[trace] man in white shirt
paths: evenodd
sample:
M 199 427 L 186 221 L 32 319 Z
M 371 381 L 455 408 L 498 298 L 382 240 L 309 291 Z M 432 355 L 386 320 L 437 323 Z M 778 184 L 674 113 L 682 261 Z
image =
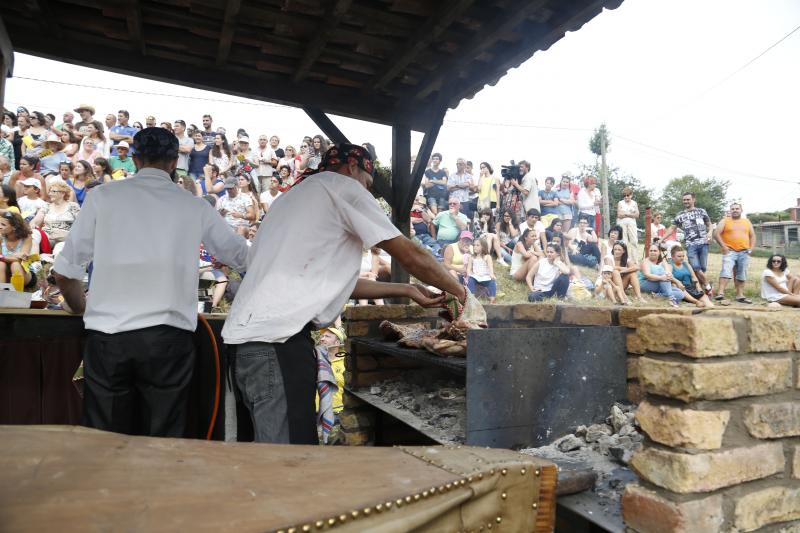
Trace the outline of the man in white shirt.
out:
M 170 176 L 176 169 L 179 145 L 176 137 L 164 128 L 146 128 L 134 136 L 135 162 L 140 169 L 132 179 L 115 181 L 96 187 L 88 195 L 53 268 L 68 311 L 84 315 L 87 337 L 84 358 L 85 387 L 83 423 L 90 427 L 121 433 L 176 437 L 184 436 L 188 394 L 195 359 L 193 337 L 197 319 L 198 258 L 201 244 L 220 261 L 237 268 L 245 268 L 248 248 L 244 239 L 236 235 L 208 203 L 187 193 L 172 182 Z M 94 262 L 88 300 L 84 296 L 82 282 L 89 262 Z
M 184 120 L 180 119 L 174 122 L 173 127 L 175 135 L 179 142 L 179 151 L 178 162 L 176 170 L 176 175 L 184 177 L 188 176 L 189 162 L 189 158 L 194 146 L 194 141 L 186 133 L 186 124 Z
M 368 190 L 372 183 L 373 164 L 368 152 L 361 146 L 344 144 L 328 149 L 316 174 L 303 177 L 272 206 L 254 240 L 247 272 L 222 331 L 225 343 L 235 345 L 233 361 L 237 386 L 254 422 L 255 440 L 259 442 L 317 444 L 315 404 L 317 366 L 310 331 L 333 324 L 348 299 L 370 299 L 407 297 L 426 307 L 442 305 L 444 295 L 436 296 L 423 287 L 409 284 L 384 283 L 359 278 L 362 250 L 376 246 L 388 252 L 415 278 L 465 300 L 467 292 L 436 260 L 429 252 L 403 236 L 391 223 Z
M 521 186 L 521 193 L 523 197 L 523 203 L 526 213 L 531 209 L 535 209 L 540 212 L 540 204 L 537 181 L 531 172 L 531 164 L 524 160 L 519 162 L 520 170 L 523 174 L 520 186 Z
M 280 183 L 277 176 L 270 177 L 269 188 L 260 194 L 260 201 L 263 211 L 266 213 L 269 209 L 274 201 L 282 194 L 279 189 Z
M 274 150 L 269 144 L 269 139 L 266 134 L 260 134 L 258 141 L 258 145 L 254 152 L 254 158 L 258 166 L 257 173 L 257 178 L 259 191 L 263 193 L 269 188 L 269 180 L 275 173 L 275 164 L 277 164 L 277 156 Z

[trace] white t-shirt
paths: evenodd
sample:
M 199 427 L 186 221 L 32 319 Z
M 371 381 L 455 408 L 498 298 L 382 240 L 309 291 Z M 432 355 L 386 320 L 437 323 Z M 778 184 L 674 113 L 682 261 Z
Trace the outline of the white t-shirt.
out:
M 766 269 L 762 272 L 761 281 L 761 297 L 770 302 L 776 302 L 786 296 L 786 294 L 779 291 L 766 281 L 766 277 L 773 277 L 781 287 L 788 290 L 787 282 L 789 271 L 788 267 L 783 273 L 781 277 L 776 276 L 770 269 Z
M 278 197 L 280 197 L 282 193 L 278 192 L 277 196 L 272 196 L 271 191 L 265 191 L 260 194 L 260 200 L 261 204 L 265 204 L 270 208 L 272 204 Z
M 534 290 L 539 290 L 545 292 L 550 291 L 552 288 L 555 280 L 561 272 L 555 264 L 551 264 L 548 260 L 541 260 L 538 264 L 538 269 L 535 275 L 533 285 Z
M 177 169 L 188 171 L 189 165 L 189 159 L 190 153 L 183 153 L 179 152 L 178 159 Z M 179 146 L 188 146 L 193 147 L 194 143 L 193 139 L 188 136 L 184 134 L 184 137 L 177 137 L 179 141 Z
M 540 220 L 534 224 L 534 232 L 538 238 L 539 233 L 545 231 L 546 229 L 543 222 Z M 519 226 L 520 238 L 524 231 L 530 229 L 527 223 L 527 221 L 523 221 L 521 225 Z
M 21 196 L 17 201 L 22 217 L 27 218 L 36 214 L 39 209 L 44 207 L 48 204 L 44 200 L 38 197 L 32 200 L 25 196 Z
M 268 144 L 267 147 L 262 150 L 259 145 L 254 151 L 254 158 L 258 165 L 258 176 L 272 176 L 275 170 L 272 166 L 270 162 L 273 159 L 277 159 L 275 152 Z M 263 158 L 266 162 L 262 162 Z
M 317 326 L 326 326 L 334 321 L 351 295 L 358 279 L 363 251 L 381 242 L 401 235 L 369 192 L 354 179 L 334 172 L 326 171 L 309 177 L 282 195 L 282 200 L 272 206 L 255 238 L 249 257 L 249 267 L 222 331 L 225 343 L 240 344 L 253 341 L 281 343 L 300 331 L 310 322 Z
M 538 185 L 536 180 L 530 171 L 523 178 L 521 184 L 522 188 L 528 190 L 529 192 L 528 196 L 524 200 L 523 204 L 526 212 L 530 209 L 534 208 L 540 211 L 540 201 L 538 193 Z
M 239 192 L 237 196 L 232 198 L 226 194 L 218 199 L 216 207 L 218 211 L 227 210 L 224 216 L 225 220 L 231 227 L 248 226 L 250 221 L 245 218 L 233 217 L 232 213 L 238 213 L 242 215 L 247 215 L 247 208 L 252 206 L 253 202 L 249 194 Z
M 576 197 L 577 205 L 579 212 L 593 215 L 597 213 L 597 208 L 595 204 L 596 200 L 601 198 L 601 195 L 597 189 L 594 189 L 591 194 L 587 192 L 586 188 L 581 188 Z

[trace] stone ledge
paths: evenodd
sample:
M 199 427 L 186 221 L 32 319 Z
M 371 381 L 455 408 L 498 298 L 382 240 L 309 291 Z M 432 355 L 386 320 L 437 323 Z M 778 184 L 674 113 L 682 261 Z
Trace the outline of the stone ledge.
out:
M 730 418 L 730 411 L 701 411 L 653 404 L 648 401 L 643 401 L 637 411 L 636 418 L 642 428 L 653 441 L 672 447 L 682 447 L 702 449 L 719 449 L 722 443 L 723 436 Z
M 780 352 L 800 349 L 800 315 L 795 312 L 783 311 L 768 313 L 761 311 L 739 310 L 734 309 L 726 310 L 710 310 L 704 315 L 718 317 L 737 317 L 744 318 L 748 326 L 747 338 L 749 344 L 743 349 L 750 352 Z
M 526 320 L 546 322 L 555 322 L 557 311 L 557 305 L 553 303 L 528 303 L 526 304 L 518 304 L 513 306 L 512 319 L 517 320 Z
M 559 305 L 560 311 L 560 324 L 569 324 L 583 326 L 609 326 L 613 324 L 614 320 L 614 313 L 615 309 L 608 307 L 592 307 L 568 305 Z
M 792 462 L 793 465 L 792 470 L 792 478 L 800 480 L 800 445 L 794 446 Z
M 735 525 L 741 531 L 752 531 L 771 524 L 800 519 L 800 488 L 776 487 L 771 487 L 766 489 L 758 490 L 739 498 L 735 505 Z
M 628 484 L 621 500 L 623 516 L 626 525 L 641 533 L 706 533 L 719 531 L 724 519 L 721 494 L 695 500 L 684 502 L 674 502 L 653 491 L 636 484 Z
M 681 316 L 656 314 L 640 318 L 637 333 L 647 351 L 658 353 L 669 353 L 676 352 L 690 357 L 699 358 L 734 355 L 739 353 L 739 344 L 732 318 L 723 317 Z
M 717 362 L 678 362 L 666 361 L 644 356 L 639 359 L 639 377 L 644 389 L 647 393 L 679 399 L 685 402 L 697 400 L 720 400 L 751 396 L 758 396 L 780 392 L 791 388 L 792 362 L 790 358 L 770 358 L 764 357 L 742 360 L 725 360 Z
M 707 492 L 784 472 L 785 462 L 782 443 L 776 442 L 756 445 L 756 446 L 696 454 L 687 454 L 646 447 L 635 454 L 631 462 L 631 466 L 639 476 L 653 484 L 677 493 L 690 493 Z
M 653 314 L 691 316 L 695 310 L 688 308 L 654 307 L 631 307 L 619 308 L 618 314 L 619 326 L 637 329 L 639 321 L 642 317 Z
M 344 312 L 344 318 L 347 320 L 378 320 L 408 318 L 436 318 L 440 309 L 436 308 L 432 309 L 423 308 L 417 305 L 393 304 L 382 305 L 348 306 Z

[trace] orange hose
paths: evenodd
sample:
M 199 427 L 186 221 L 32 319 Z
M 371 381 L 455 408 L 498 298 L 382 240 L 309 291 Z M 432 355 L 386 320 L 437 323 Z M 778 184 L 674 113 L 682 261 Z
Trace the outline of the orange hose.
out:
M 220 377 L 221 371 L 220 366 L 220 358 L 218 345 L 213 331 L 209 323 L 202 315 L 198 315 L 198 319 L 204 326 L 210 338 L 212 347 L 212 352 L 214 356 L 215 370 L 215 390 L 212 414 L 207 433 L 206 440 L 211 440 L 219 408 L 221 383 Z

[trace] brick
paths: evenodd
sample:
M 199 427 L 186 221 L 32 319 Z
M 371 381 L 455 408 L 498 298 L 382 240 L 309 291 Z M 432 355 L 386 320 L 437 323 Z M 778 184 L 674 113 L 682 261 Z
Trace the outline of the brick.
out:
M 634 454 L 630 464 L 640 477 L 656 485 L 677 493 L 686 493 L 707 492 L 783 472 L 785 464 L 782 444 L 778 442 L 761 444 L 750 447 L 737 448 L 723 451 L 689 454 L 646 447 Z
M 730 411 L 703 411 L 658 405 L 645 401 L 640 404 L 636 414 L 636 418 L 640 426 L 647 434 L 651 440 L 672 447 L 684 447 L 702 449 L 717 449 L 721 447 L 723 436 L 730 418 Z
M 796 313 L 787 311 L 770 313 L 762 311 L 729 309 L 731 310 L 710 310 L 705 316 L 717 316 L 740 317 L 746 320 L 748 327 L 748 344 L 744 349 L 749 352 L 778 352 L 794 350 L 800 348 L 800 316 Z
M 372 427 L 374 424 L 374 413 L 367 411 L 357 411 L 343 410 L 339 416 L 340 426 L 346 431 L 356 431 Z
M 800 445 L 796 445 L 794 448 L 792 463 L 793 464 L 792 471 L 792 477 L 796 479 L 800 479 Z
M 639 357 L 631 357 L 629 356 L 626 361 L 627 367 L 627 379 L 631 380 L 631 378 L 635 380 L 639 378 Z
M 528 320 L 546 322 L 554 322 L 556 317 L 557 305 L 553 303 L 529 303 L 527 304 L 518 304 L 513 307 L 512 316 L 514 320 Z
M 650 315 L 640 318 L 637 333 L 641 338 L 646 349 L 651 352 L 662 353 L 677 352 L 691 357 L 700 358 L 739 354 L 739 345 L 732 318 L 722 317 L 682 316 L 666 315 Z
M 643 341 L 641 337 L 634 332 L 626 334 L 626 349 L 628 353 L 638 354 L 642 354 L 646 353 L 646 349 Z
M 626 400 L 631 403 L 638 404 L 644 399 L 645 395 L 639 382 L 637 381 L 632 381 L 627 383 L 626 388 Z
M 619 310 L 618 318 L 620 326 L 631 328 L 637 328 L 640 319 L 645 316 L 653 314 L 682 315 L 687 316 L 692 315 L 694 309 L 688 308 L 675 308 L 653 307 L 640 307 L 624 307 Z
M 366 431 L 354 431 L 356 432 L 341 431 L 344 438 L 345 445 L 350 446 L 361 446 L 369 444 L 371 440 L 371 434 Z
M 613 309 L 608 307 L 589 307 L 566 305 L 562 305 L 560 322 L 563 324 L 609 326 L 613 324 Z
M 750 493 L 738 499 L 735 506 L 734 518 L 735 524 L 739 531 L 752 531 L 770 524 L 800 519 L 800 488 L 778 487 L 771 487 Z
M 621 500 L 623 516 L 626 525 L 630 528 L 641 533 L 709 533 L 719 531 L 724 519 L 721 494 L 685 502 L 674 502 L 660 495 L 637 484 L 628 484 Z
M 381 320 L 388 319 L 409 318 L 410 308 L 419 306 L 390 304 L 388 305 L 361 305 L 348 307 L 345 311 L 344 315 L 346 319 L 355 321 L 360 320 Z
M 378 360 L 372 355 L 368 355 L 354 354 L 352 360 L 355 364 L 357 370 L 362 371 L 367 371 L 376 370 L 379 366 Z
M 491 323 L 502 321 L 508 321 L 512 319 L 513 306 L 506 304 L 487 304 L 483 306 L 487 315 L 487 320 Z
M 751 436 L 758 438 L 765 439 L 800 436 L 800 402 L 765 403 L 754 404 L 745 409 L 743 416 L 744 422 Z
M 363 401 L 346 390 L 344 390 L 342 398 L 343 404 L 344 409 L 357 409 L 366 406 L 366 402 Z
M 680 399 L 686 402 L 703 399 L 712 400 L 730 399 L 748 396 L 756 396 L 776 393 L 785 390 L 791 386 L 791 358 L 758 358 L 746 360 L 727 360 L 716 362 L 676 362 L 659 360 L 649 357 L 641 357 L 639 363 L 640 380 L 646 393 Z
M 370 321 L 347 321 L 346 324 L 346 333 L 348 337 L 363 336 L 369 335 L 370 331 Z

